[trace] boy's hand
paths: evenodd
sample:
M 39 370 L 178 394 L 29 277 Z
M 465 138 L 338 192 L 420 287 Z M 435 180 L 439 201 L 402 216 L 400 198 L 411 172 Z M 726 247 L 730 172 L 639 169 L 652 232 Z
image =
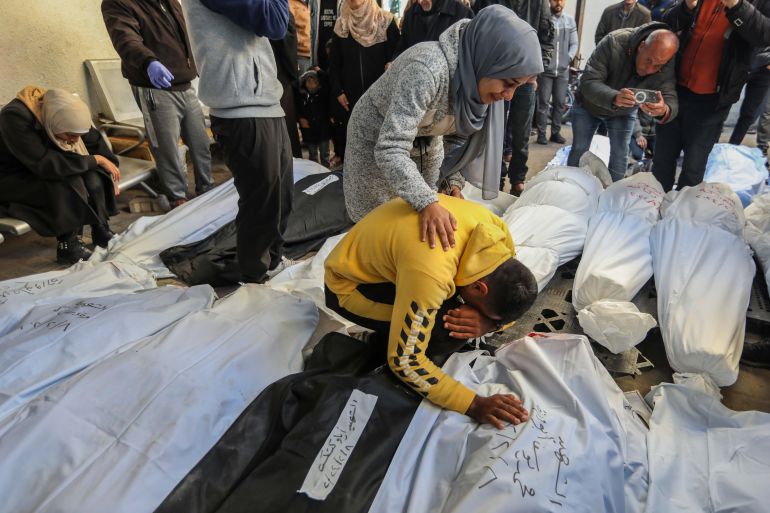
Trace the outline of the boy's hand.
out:
M 522 405 L 521 401 L 512 394 L 496 394 L 488 397 L 476 396 L 465 414 L 482 424 L 492 424 L 498 429 L 504 429 L 504 423 L 517 425 L 528 420 L 528 412 Z
M 347 111 L 349 111 L 349 103 L 347 98 L 345 94 L 343 93 L 337 97 L 337 99 L 341 106 Z
M 476 309 L 471 306 L 465 304 L 454 309 L 450 310 L 443 317 L 444 327 L 449 330 L 449 336 L 454 338 L 467 340 L 477 338 L 496 329 L 497 323 L 483 315 Z

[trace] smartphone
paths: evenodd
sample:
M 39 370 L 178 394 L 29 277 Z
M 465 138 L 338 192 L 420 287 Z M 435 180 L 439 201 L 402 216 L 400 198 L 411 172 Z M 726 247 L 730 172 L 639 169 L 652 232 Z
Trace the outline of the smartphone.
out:
M 631 88 L 630 90 L 633 92 L 635 101 L 637 104 L 650 103 L 657 103 L 658 101 L 657 91 L 653 90 L 641 89 L 637 89 Z

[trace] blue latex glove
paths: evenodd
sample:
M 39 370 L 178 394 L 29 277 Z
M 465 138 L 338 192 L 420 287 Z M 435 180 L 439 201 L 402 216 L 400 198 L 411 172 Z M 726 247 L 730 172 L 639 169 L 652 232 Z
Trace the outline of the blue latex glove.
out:
M 174 78 L 170 71 L 161 63 L 156 60 L 150 63 L 147 68 L 147 74 L 150 81 L 156 88 L 162 89 L 166 89 L 172 86 L 171 82 Z

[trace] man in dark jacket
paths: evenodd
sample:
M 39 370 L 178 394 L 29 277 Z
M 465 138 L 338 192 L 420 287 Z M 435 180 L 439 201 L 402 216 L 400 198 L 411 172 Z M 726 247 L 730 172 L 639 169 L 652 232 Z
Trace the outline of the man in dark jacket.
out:
M 536 84 L 532 82 L 519 86 L 510 102 L 506 102 L 507 118 L 503 152 L 503 160 L 509 160 L 507 172 L 503 163 L 501 178 L 501 190 L 506 173 L 511 183 L 511 193 L 518 195 L 523 191 L 527 172 L 528 150 L 529 139 L 536 103 Z M 475 12 L 489 5 L 499 4 L 509 8 L 537 31 L 542 53 L 544 67 L 547 68 L 553 56 L 554 28 L 551 19 L 549 0 L 477 0 L 473 7 Z
M 674 31 L 681 32 L 681 45 L 677 65 L 678 85 L 677 90 L 680 106 L 680 115 L 674 122 L 658 127 L 656 148 L 653 164 L 653 173 L 666 190 L 671 190 L 674 184 L 678 156 L 684 150 L 684 159 L 677 188 L 696 185 L 702 181 L 708 157 L 714 145 L 718 140 L 731 105 L 737 101 L 749 74 L 752 48 L 770 45 L 770 0 L 683 0 L 665 13 L 664 19 Z
M 441 33 L 454 23 L 462 19 L 473 17 L 473 11 L 463 3 L 458 0 L 416 0 L 410 8 L 405 11 L 401 27 L 401 36 L 394 55 L 394 59 L 405 50 L 418 43 L 426 41 L 437 41 Z
M 115 49 L 120 56 L 123 75 L 128 79 L 143 114 L 147 136 L 161 182 L 173 206 L 186 202 L 187 186 L 187 171 L 177 152 L 180 135 L 189 149 L 194 169 L 196 194 L 201 194 L 212 187 L 211 164 L 209 141 L 200 104 L 191 83 L 197 73 L 187 34 L 185 22 L 179 2 L 174 0 L 103 0 L 101 6 L 104 22 Z
M 538 133 L 537 138 L 537 144 L 548 144 L 545 133 L 550 107 L 551 127 L 551 142 L 563 145 L 566 141 L 560 132 L 569 79 L 569 67 L 578 50 L 577 26 L 574 18 L 563 12 L 565 0 L 550 0 L 550 6 L 555 33 L 554 38 L 554 54 L 544 71 L 538 78 L 538 104 L 535 119 Z
M 601 17 L 595 33 L 595 44 L 598 45 L 601 40 L 610 32 L 623 28 L 635 28 L 650 22 L 651 20 L 651 13 L 647 8 L 641 5 L 635 0 L 623 0 L 617 4 L 611 5 L 604 10 Z
M 770 90 L 770 46 L 755 50 L 752 60 L 752 70 L 746 85 L 746 90 L 740 110 L 740 114 L 732 133 L 730 140 L 731 144 L 740 145 L 744 138 L 750 126 L 757 121 L 764 109 Z M 761 149 L 764 144 L 763 154 L 767 148 L 767 141 L 761 141 L 759 130 L 757 136 L 757 147 Z
M 676 82 L 674 58 L 678 48 L 678 40 L 675 34 L 667 29 L 665 24 L 654 22 L 635 29 L 620 29 L 610 34 L 601 41 L 589 59 L 581 79 L 572 112 L 573 144 L 568 159 L 568 166 L 577 166 L 582 155 L 588 150 L 593 136 L 601 121 L 606 123 L 610 140 L 609 171 L 614 181 L 622 179 L 626 171 L 630 138 L 633 132 L 638 108 L 661 123 L 668 123 L 677 116 L 678 106 L 675 88 Z M 658 100 L 639 104 L 632 89 L 654 90 Z

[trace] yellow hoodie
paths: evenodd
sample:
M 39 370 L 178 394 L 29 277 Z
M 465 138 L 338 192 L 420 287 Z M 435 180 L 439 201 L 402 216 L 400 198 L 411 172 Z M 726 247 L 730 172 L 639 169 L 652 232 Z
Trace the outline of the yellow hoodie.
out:
M 403 200 L 396 199 L 384 204 L 371 212 L 355 225 L 328 257 L 325 264 L 325 282 L 327 287 L 338 296 L 341 307 L 359 316 L 380 321 L 391 321 L 387 360 L 392 371 L 411 387 L 439 406 L 465 414 L 476 394 L 444 373 L 425 356 L 436 314 L 443 303 L 454 295 L 457 286 L 466 286 L 491 273 L 502 263 L 515 255 L 513 241 L 506 225 L 500 218 L 482 206 L 463 200 L 439 194 L 439 203 L 454 215 L 458 223 L 455 239 L 456 246 L 445 252 L 439 245 L 433 249 L 419 239 L 419 214 Z M 394 306 L 371 301 L 357 291 L 358 284 L 395 283 L 396 292 Z

